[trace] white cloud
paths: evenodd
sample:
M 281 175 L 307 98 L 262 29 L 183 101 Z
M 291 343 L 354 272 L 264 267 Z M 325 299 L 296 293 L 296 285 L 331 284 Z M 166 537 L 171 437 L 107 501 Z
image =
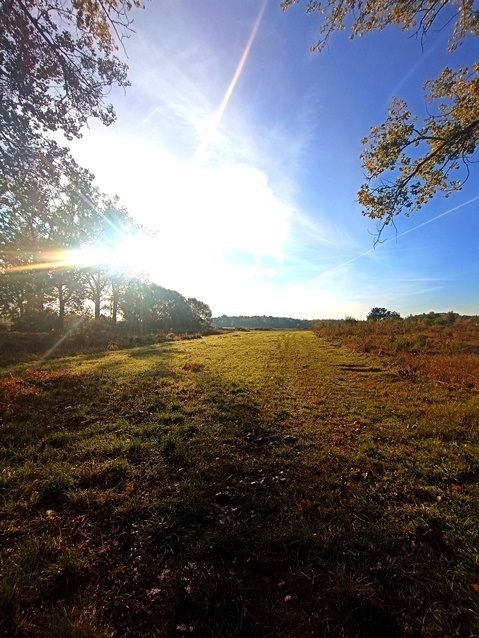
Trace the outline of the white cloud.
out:
M 357 270 L 357 265 L 382 258 L 369 250 L 368 236 L 360 243 L 345 228 L 332 222 L 333 216 L 315 211 L 314 216 L 297 205 L 297 177 L 314 132 L 314 113 L 304 106 L 288 121 L 258 122 L 255 110 L 241 90 L 241 79 L 218 127 L 210 128 L 241 53 L 227 62 L 196 34 L 187 33 L 190 23 L 170 34 L 165 23 L 154 42 L 145 32 L 137 35 L 130 50 L 130 75 L 133 85 L 128 94 L 127 107 L 113 128 L 94 127 L 72 146 L 79 161 L 93 170 L 103 190 L 118 194 L 138 221 L 159 231 L 151 256 L 151 274 L 159 283 L 209 302 L 216 313 L 296 315 L 302 317 L 341 317 L 347 314 L 365 316 L 370 301 L 380 296 L 380 282 L 374 285 Z M 195 160 L 195 153 L 209 135 L 203 161 Z M 409 282 L 407 290 L 416 291 L 417 282 Z

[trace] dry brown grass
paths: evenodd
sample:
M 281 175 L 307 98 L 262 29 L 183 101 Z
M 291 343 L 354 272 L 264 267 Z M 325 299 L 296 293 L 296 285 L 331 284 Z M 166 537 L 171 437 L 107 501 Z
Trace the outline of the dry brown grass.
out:
M 0 379 L 0 422 L 3 417 L 6 417 L 13 413 L 17 414 L 26 409 L 30 412 L 36 403 L 41 403 L 44 397 L 53 389 L 58 392 L 78 385 L 79 374 L 67 372 L 59 370 L 44 370 L 32 369 L 26 371 L 22 374 L 15 374 L 6 375 Z
M 479 391 L 479 318 L 472 317 L 459 319 L 454 322 L 446 321 L 434 323 L 425 318 L 383 321 L 329 321 L 319 322 L 315 329 L 317 334 L 360 352 L 373 353 L 388 358 L 401 376 L 414 377 L 418 375 L 424 375 L 438 383 L 447 385 L 449 388 Z

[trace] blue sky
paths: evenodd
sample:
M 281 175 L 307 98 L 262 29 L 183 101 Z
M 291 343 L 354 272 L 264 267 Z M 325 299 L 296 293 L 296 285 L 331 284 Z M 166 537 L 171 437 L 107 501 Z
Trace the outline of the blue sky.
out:
M 425 79 L 434 78 L 447 63 L 453 68 L 473 62 L 476 43 L 468 39 L 453 56 L 447 52 L 447 30 L 431 33 L 422 45 L 416 37 L 393 28 L 350 41 L 345 33 L 335 35 L 321 55 L 309 52 L 318 35 L 317 17 L 306 15 L 302 4 L 283 14 L 278 0 L 229 2 L 217 0 L 161 0 L 135 14 L 135 33 L 126 44 L 132 85 L 125 93 L 113 90 L 110 96 L 117 110 L 118 121 L 109 129 L 95 124 L 72 147 L 77 159 L 96 173 L 98 184 L 109 193 L 117 193 L 135 218 L 159 232 L 153 244 L 131 254 L 158 283 L 209 303 L 214 314 L 267 314 L 315 318 L 352 316 L 364 317 L 372 306 L 386 306 L 403 314 L 448 309 L 478 314 L 478 261 L 479 202 L 478 173 L 473 173 L 462 192 L 447 199 L 438 197 L 418 213 L 397 220 L 398 239 L 391 230 L 386 243 L 372 250 L 375 224 L 362 216 L 355 197 L 363 177 L 360 163 L 361 141 L 372 125 L 384 121 L 392 95 L 406 99 L 413 110 L 425 114 L 421 86 Z

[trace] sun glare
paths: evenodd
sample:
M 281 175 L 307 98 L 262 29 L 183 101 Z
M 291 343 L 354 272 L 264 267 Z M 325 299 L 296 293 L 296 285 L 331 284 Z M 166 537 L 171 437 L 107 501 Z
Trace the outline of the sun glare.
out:
M 85 246 L 81 248 L 69 251 L 69 260 L 71 264 L 82 267 L 102 266 L 113 272 L 124 272 L 132 275 L 139 274 L 149 274 L 154 269 L 155 255 L 157 245 L 154 238 L 150 238 L 143 235 L 131 235 L 123 238 L 114 244 L 104 245 Z

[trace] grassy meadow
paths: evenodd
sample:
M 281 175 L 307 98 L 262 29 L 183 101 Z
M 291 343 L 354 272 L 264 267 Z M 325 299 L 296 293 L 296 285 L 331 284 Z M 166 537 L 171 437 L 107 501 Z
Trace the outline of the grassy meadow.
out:
M 102 353 L 85 354 L 4 368 L 0 380 L 0 634 L 5 636 L 102 637 L 112 636 L 219 637 L 443 638 L 479 636 L 479 398 L 476 387 L 433 377 L 425 372 L 407 371 L 375 347 L 360 348 L 360 336 L 287 331 L 233 333 Z

